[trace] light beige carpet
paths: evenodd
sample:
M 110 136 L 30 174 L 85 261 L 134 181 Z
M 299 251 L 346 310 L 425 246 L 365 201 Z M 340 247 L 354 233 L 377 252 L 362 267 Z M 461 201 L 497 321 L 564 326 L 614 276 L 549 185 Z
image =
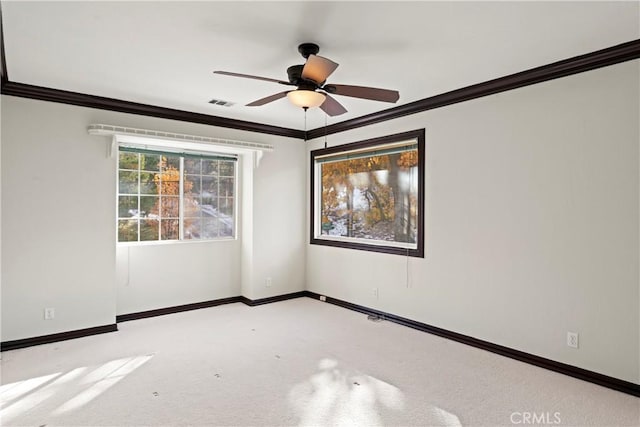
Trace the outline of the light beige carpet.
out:
M 520 425 L 605 426 L 640 425 L 640 399 L 388 322 L 372 322 L 364 315 L 307 298 L 301 298 L 252 308 L 239 303 L 119 324 L 118 332 L 2 353 L 2 385 L 0 389 L 2 425 L 49 426 L 207 426 L 350 425 L 357 426 L 392 425 L 420 425 L 473 426 Z

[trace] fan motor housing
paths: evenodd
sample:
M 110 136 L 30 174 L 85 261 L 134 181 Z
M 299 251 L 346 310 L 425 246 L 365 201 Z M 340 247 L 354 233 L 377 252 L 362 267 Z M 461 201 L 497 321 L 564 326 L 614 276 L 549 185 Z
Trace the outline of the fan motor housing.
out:
M 314 90 L 319 87 L 314 81 L 306 80 L 301 77 L 304 65 L 296 65 L 288 67 L 287 71 L 289 82 L 295 85 L 300 89 L 310 90 Z
M 302 80 L 301 74 L 304 67 L 304 65 L 294 65 L 287 68 L 287 73 L 289 81 L 293 84 L 298 84 L 298 82 Z

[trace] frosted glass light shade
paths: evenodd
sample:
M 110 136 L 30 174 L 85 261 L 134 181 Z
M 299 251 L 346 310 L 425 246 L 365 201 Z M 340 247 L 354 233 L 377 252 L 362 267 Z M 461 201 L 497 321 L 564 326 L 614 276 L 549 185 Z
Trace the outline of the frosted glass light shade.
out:
M 294 90 L 287 93 L 287 96 L 291 103 L 297 106 L 302 108 L 306 108 L 317 107 L 323 104 L 326 98 L 324 94 L 317 92 L 309 90 Z

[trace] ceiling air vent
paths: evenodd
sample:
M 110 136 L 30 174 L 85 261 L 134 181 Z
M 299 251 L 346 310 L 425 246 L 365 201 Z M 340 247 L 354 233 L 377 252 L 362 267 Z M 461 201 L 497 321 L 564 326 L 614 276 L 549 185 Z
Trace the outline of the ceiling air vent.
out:
M 229 107 L 233 106 L 235 104 L 233 102 L 215 99 L 213 99 L 209 101 L 210 104 L 222 106 Z

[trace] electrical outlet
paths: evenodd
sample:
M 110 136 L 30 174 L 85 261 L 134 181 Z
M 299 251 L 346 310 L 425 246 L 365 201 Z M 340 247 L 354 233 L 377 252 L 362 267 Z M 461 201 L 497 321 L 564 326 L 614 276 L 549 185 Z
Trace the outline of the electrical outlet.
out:
M 267 277 L 265 281 L 266 287 L 271 287 L 272 285 L 272 279 L 271 277 Z
M 44 311 L 44 319 L 46 320 L 50 320 L 55 318 L 55 309 L 53 308 L 45 308 Z
M 322 295 L 320 295 L 319 298 L 320 301 L 326 302 L 326 296 Z
M 377 299 L 378 299 L 379 295 L 378 288 L 373 288 L 373 297 Z
M 574 332 L 567 332 L 567 346 L 574 348 L 578 348 L 579 346 L 579 334 Z

